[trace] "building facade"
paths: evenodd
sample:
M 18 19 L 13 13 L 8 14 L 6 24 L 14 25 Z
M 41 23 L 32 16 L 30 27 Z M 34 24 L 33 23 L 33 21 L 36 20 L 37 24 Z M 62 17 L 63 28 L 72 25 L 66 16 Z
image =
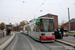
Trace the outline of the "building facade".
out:
M 75 19 L 74 18 L 70 20 L 70 31 L 75 31 Z M 66 23 L 65 24 L 65 25 L 69 25 L 69 22 L 68 22 Z

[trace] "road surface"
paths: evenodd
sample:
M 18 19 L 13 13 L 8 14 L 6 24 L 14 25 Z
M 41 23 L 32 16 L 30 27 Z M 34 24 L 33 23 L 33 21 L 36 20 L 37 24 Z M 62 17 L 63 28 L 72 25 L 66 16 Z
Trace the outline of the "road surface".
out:
M 18 32 L 14 32 L 16 35 L 14 39 L 13 40 L 5 50 L 75 50 L 75 49 L 69 46 L 62 44 L 58 42 L 55 42 L 51 43 L 53 42 L 45 43 L 41 43 L 34 40 L 28 36 L 20 33 Z

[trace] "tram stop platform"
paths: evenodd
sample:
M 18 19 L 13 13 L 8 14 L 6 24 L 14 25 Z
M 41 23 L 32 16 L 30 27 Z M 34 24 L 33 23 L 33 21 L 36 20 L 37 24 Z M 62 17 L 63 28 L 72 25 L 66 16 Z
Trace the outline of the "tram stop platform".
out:
M 1 45 L 9 39 L 12 35 L 7 35 L 9 36 L 1 37 L 0 40 L 0 45 Z
M 75 47 L 75 37 L 73 36 L 69 36 L 67 37 L 63 37 L 63 39 L 56 39 L 56 41 L 66 44 L 70 46 L 71 46 Z
M 14 38 L 15 36 L 15 34 L 13 33 L 7 36 L 5 36 L 0 38 L 0 50 L 4 50 L 10 43 Z

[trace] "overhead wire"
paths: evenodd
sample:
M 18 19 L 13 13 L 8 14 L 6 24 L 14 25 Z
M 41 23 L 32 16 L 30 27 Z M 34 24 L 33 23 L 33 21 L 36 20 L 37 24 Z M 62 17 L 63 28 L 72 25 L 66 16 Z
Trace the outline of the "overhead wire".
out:
M 30 16 L 38 10 L 43 4 L 44 6 L 44 4 L 46 0 L 44 0 L 44 2 L 35 10 L 33 11 L 35 12 L 33 12 L 28 16 Z
M 28 16 L 30 16 L 36 12 L 39 8 L 43 6 L 46 0 L 44 0 L 42 4 L 35 10 Z M 20 12 L 20 16 L 21 16 L 23 5 L 25 1 L 23 1 L 22 6 Z M 61 4 L 66 0 L 64 0 L 59 4 L 58 4 L 61 8 L 63 11 L 63 7 L 62 9 Z M 50 5 L 52 5 L 51 3 Z M 56 5 L 56 4 L 55 3 L 55 5 Z
M 29 15 L 30 16 L 35 13 L 39 8 L 42 7 L 42 5 L 44 5 L 44 4 L 46 0 L 44 0 L 44 2 L 34 12 Z M 60 4 L 57 4 L 58 5 L 61 7 L 62 10 L 65 12 L 62 7 L 61 5 L 65 0 L 63 0 Z M 50 5 L 52 5 L 51 3 Z M 56 4 L 55 5 L 56 5 Z
M 59 5 L 64 12 L 67 12 L 65 11 L 64 10 L 61 5 L 65 0 L 63 0 Z
M 66 0 L 64 0 L 59 4 L 61 4 Z
M 23 5 L 25 2 L 26 1 L 23 1 L 20 13 L 20 18 L 21 16 Z

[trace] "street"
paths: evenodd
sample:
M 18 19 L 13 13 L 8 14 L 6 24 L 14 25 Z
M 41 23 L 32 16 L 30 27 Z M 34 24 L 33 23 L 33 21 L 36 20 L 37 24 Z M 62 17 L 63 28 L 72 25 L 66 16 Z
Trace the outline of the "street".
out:
M 48 42 L 44 43 L 38 42 L 34 40 L 28 36 L 20 33 L 21 32 L 12 32 L 16 34 L 15 38 L 13 40 L 5 50 L 75 50 L 75 49 L 71 47 L 61 43 L 54 41 L 56 42 L 50 42 L 46 43 Z

